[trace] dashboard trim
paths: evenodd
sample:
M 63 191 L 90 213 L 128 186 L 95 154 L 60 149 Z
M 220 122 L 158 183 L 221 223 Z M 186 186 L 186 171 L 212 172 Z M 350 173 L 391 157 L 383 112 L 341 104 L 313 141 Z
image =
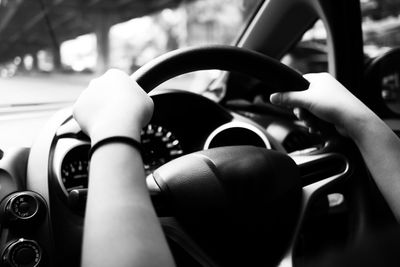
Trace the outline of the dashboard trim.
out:
M 271 149 L 271 145 L 267 137 L 265 132 L 256 126 L 242 121 L 232 121 L 221 125 L 211 132 L 211 133 L 207 138 L 204 145 L 203 149 L 205 150 L 210 148 L 210 145 L 213 140 L 217 135 L 226 130 L 235 128 L 239 128 L 246 129 L 256 134 L 262 141 L 267 149 Z
M 62 173 L 61 175 L 62 165 L 63 161 L 68 153 L 74 149 L 78 147 L 87 145 L 91 146 L 89 141 L 85 141 L 72 138 L 63 138 L 58 140 L 56 144 L 57 148 L 54 152 L 54 159 L 52 163 L 52 167 L 53 173 L 57 180 L 62 190 L 67 197 L 68 193 L 62 181 Z

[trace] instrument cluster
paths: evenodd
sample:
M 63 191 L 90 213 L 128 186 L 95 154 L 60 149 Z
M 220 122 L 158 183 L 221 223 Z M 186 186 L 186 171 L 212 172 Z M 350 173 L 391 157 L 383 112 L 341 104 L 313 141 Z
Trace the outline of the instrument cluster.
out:
M 56 176 L 58 176 L 63 188 L 62 188 L 67 194 L 74 189 L 85 189 L 88 185 L 88 173 L 89 165 L 88 154 L 90 147 L 89 142 L 81 141 L 74 139 L 63 139 L 58 145 L 58 154 L 55 155 L 55 166 L 62 165 L 60 170 L 55 169 Z M 160 166 L 167 162 L 185 154 L 180 141 L 174 133 L 161 125 L 149 124 L 141 131 L 141 141 L 143 148 L 143 152 L 142 156 L 146 175 L 151 173 Z

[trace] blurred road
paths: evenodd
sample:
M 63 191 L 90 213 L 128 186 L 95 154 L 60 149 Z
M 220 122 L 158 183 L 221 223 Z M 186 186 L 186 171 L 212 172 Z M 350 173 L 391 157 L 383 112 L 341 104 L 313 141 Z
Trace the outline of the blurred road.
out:
M 40 130 L 48 120 L 57 110 L 71 105 L 93 77 L 93 75 L 84 75 L 76 74 L 72 75 L 58 74 L 32 74 L 24 76 L 17 76 L 10 78 L 0 78 L 0 148 L 19 146 L 24 146 L 29 147 Z
M 76 74 L 72 75 L 60 74 L 32 74 L 24 76 L 17 76 L 10 78 L 0 78 L 0 109 L 9 106 L 16 106 L 42 103 L 69 102 L 73 102 L 94 76 L 95 75 L 86 75 Z

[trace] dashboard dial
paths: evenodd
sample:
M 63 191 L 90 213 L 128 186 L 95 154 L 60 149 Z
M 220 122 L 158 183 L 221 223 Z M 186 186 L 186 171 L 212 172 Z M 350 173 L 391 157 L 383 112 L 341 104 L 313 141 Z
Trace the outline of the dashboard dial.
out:
M 180 156 L 184 153 L 180 142 L 170 130 L 162 126 L 153 124 L 149 124 L 141 131 L 141 140 L 143 148 L 142 156 L 146 175 L 148 175 L 160 166 L 167 162 Z M 77 146 L 68 151 L 62 161 L 61 168 L 61 181 L 64 186 L 67 193 L 74 189 L 83 189 L 88 187 L 88 168 L 89 164 L 88 159 L 88 153 L 90 146 L 86 144 Z
M 141 140 L 143 147 L 143 158 L 146 175 L 150 174 L 154 170 L 165 163 L 182 155 L 183 151 L 180 142 L 173 133 L 166 128 L 165 127 L 153 124 L 149 124 L 142 130 L 141 135 Z
M 61 178 L 64 185 L 67 191 L 68 192 L 74 189 L 80 189 L 87 188 L 88 184 L 88 160 L 87 158 L 89 146 L 81 146 L 75 148 L 70 151 L 64 159 L 61 170 Z

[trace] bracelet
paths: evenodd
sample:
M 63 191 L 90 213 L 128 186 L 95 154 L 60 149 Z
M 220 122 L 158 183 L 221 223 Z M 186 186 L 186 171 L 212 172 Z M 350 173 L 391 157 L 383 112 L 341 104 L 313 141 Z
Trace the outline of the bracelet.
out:
M 122 136 L 112 136 L 114 137 L 109 137 L 101 140 L 96 143 L 90 148 L 89 153 L 89 160 L 90 160 L 94 152 L 100 147 L 107 144 L 114 143 L 121 143 L 126 144 L 135 148 L 141 153 L 142 153 L 142 146 L 140 142 L 130 137 Z

